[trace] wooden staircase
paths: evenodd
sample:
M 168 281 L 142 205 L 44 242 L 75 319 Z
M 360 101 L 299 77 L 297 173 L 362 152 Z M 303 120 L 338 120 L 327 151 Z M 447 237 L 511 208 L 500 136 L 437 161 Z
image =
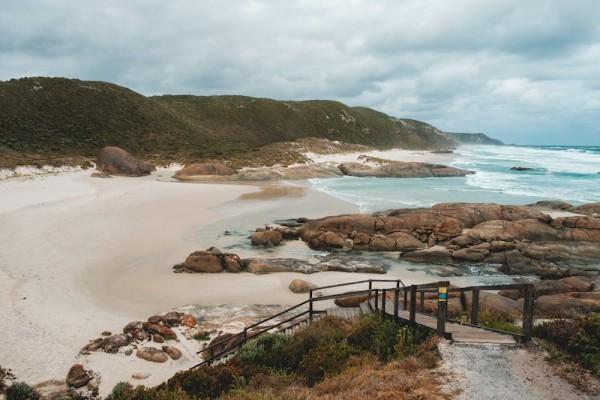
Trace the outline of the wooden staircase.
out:
M 408 325 L 419 326 L 434 331 L 440 336 L 459 342 L 474 344 L 479 343 L 512 344 L 530 341 L 533 322 L 534 298 L 533 285 L 525 284 L 476 286 L 457 288 L 449 286 L 449 282 L 437 282 L 407 287 L 399 280 L 376 280 L 367 280 L 321 287 L 310 291 L 309 299 L 285 310 L 248 326 L 242 331 L 217 343 L 212 343 L 206 348 L 197 353 L 203 355 L 204 360 L 191 368 L 222 363 L 233 357 L 245 343 L 267 333 L 282 333 L 288 335 L 294 335 L 306 328 L 313 322 L 325 316 L 331 316 L 346 319 L 353 319 L 365 315 L 376 314 Z M 492 290 L 508 290 L 506 289 L 522 290 L 525 294 L 523 312 L 523 333 L 514 333 L 487 328 L 478 324 L 479 300 L 479 291 Z M 447 296 L 441 297 L 437 300 L 437 315 L 424 313 L 424 296 L 438 293 L 439 288 L 439 293 L 460 295 L 463 299 L 466 292 L 470 292 L 473 300 L 470 311 L 471 319 L 469 323 L 449 319 L 447 313 Z M 320 294 L 325 290 L 368 283 L 368 289 L 351 291 L 334 294 Z M 366 299 L 355 307 L 346 307 L 330 306 L 335 300 L 359 297 Z M 373 285 L 394 282 L 394 287 L 378 288 Z M 314 307 L 320 304 L 328 305 L 318 309 Z M 420 303 L 417 307 L 417 300 L 420 296 Z M 320 293 L 313 298 L 313 293 Z

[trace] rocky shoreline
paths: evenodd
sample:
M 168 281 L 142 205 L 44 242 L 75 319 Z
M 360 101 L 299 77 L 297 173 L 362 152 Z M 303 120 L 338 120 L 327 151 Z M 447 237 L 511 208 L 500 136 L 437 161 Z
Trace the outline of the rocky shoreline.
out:
M 301 218 L 284 223 L 288 238 L 300 237 L 309 247 L 317 250 L 358 251 L 398 251 L 402 259 L 418 263 L 459 265 L 488 264 L 498 265 L 505 274 L 532 274 L 544 278 L 558 278 L 574 275 L 595 276 L 600 270 L 600 203 L 587 204 L 576 207 L 560 202 L 542 202 L 526 206 L 460 203 L 442 203 L 429 208 L 399 209 L 371 214 L 359 214 L 341 215 L 309 220 Z M 284 228 L 276 227 L 271 230 L 276 245 L 287 239 L 282 235 L 276 234 Z

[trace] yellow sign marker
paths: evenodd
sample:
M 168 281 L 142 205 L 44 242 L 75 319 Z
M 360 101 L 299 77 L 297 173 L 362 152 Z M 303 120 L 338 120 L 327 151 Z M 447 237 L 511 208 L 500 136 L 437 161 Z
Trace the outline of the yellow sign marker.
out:
M 447 287 L 439 287 L 438 290 L 438 301 L 443 302 L 447 302 Z

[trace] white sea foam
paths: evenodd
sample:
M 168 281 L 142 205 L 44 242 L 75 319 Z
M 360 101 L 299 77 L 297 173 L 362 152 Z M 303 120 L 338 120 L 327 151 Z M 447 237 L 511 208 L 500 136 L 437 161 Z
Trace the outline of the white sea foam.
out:
M 464 178 L 449 178 L 439 179 L 433 178 L 411 179 L 369 178 L 351 178 L 317 179 L 311 180 L 313 187 L 337 198 L 356 204 L 364 211 L 370 211 L 387 208 L 428 206 L 440 202 L 454 201 L 485 202 L 496 202 L 516 204 L 523 204 L 548 199 L 557 199 L 578 203 L 595 202 L 600 200 L 600 149 L 549 147 L 544 148 L 509 146 L 464 146 L 457 149 L 454 154 L 448 155 L 445 163 L 460 168 L 476 171 L 475 175 L 469 175 Z M 385 158 L 393 159 L 407 156 L 418 157 L 418 152 L 400 151 L 388 151 Z M 533 167 L 532 171 L 511 171 L 512 166 Z M 353 156 L 345 155 L 343 161 L 348 161 Z

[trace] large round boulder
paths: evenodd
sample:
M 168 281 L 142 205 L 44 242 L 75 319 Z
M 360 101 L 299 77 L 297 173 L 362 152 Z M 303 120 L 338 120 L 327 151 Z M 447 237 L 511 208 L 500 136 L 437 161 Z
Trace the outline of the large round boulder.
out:
M 275 230 L 267 229 L 269 230 L 260 230 L 253 233 L 251 237 L 251 241 L 252 245 L 259 246 L 276 246 L 280 244 L 283 238 L 282 232 Z
M 313 283 L 303 280 L 299 279 L 295 279 L 291 281 L 289 285 L 289 289 L 294 293 L 307 293 L 312 289 L 318 288 L 316 287 L 318 286 Z
M 103 172 L 114 175 L 133 176 L 139 176 L 148 175 L 156 169 L 154 165 L 148 162 L 138 159 L 123 149 L 115 146 L 106 146 L 99 151 L 96 164 L 98 169 Z
M 190 254 L 186 259 L 184 263 L 186 269 L 195 272 L 211 273 L 215 273 L 222 272 L 224 268 L 221 261 L 222 256 L 209 251 L 197 251 Z

